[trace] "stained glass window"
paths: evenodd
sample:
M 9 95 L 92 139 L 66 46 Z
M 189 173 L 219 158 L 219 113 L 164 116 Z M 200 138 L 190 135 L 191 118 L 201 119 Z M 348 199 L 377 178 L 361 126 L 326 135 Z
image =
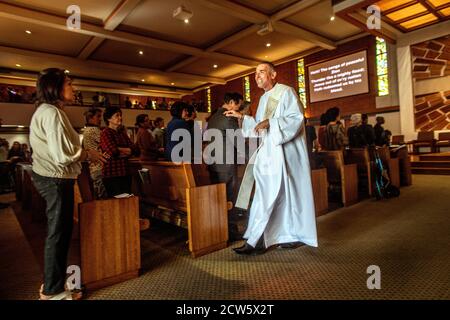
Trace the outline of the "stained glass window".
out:
M 297 64 L 298 84 L 298 90 L 299 96 L 304 108 L 308 107 L 307 106 L 306 101 L 306 95 L 305 80 L 304 61 L 303 59 L 299 59 Z
M 208 88 L 206 89 L 207 103 L 208 112 L 210 113 L 211 111 L 211 90 L 212 89 Z
M 244 100 L 248 102 L 252 101 L 251 100 L 250 87 L 250 78 L 251 77 L 248 76 L 244 77 L 244 84 L 243 82 L 244 90 Z
M 385 40 L 381 38 L 377 37 L 376 40 L 376 60 L 377 76 L 378 92 L 378 96 L 384 96 L 389 94 L 388 66 L 387 47 Z

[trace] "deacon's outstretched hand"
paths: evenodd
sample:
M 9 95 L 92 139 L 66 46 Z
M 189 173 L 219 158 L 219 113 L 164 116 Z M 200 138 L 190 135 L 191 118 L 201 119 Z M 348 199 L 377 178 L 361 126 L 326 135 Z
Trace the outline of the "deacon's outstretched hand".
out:
M 223 113 L 223 114 L 228 117 L 234 117 L 240 119 L 244 118 L 243 117 L 243 116 L 240 112 L 232 110 L 230 110 Z
M 270 126 L 269 121 L 267 118 L 266 120 L 264 120 L 257 124 L 254 130 L 258 133 L 260 133 L 262 131 L 269 129 Z

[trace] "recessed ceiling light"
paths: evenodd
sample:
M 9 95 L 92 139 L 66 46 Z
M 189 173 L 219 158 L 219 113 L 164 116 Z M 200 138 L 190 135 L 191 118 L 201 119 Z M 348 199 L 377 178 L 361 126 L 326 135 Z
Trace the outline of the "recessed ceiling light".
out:
M 266 55 L 265 54 L 265 58 L 268 58 L 270 56 Z
M 270 47 L 271 45 L 271 43 L 266 43 L 266 47 Z
M 28 34 L 32 34 L 33 33 L 29 30 L 24 31 Z
M 21 67 L 21 65 L 19 64 L 14 65 L 17 67 Z
M 141 82 L 145 82 L 145 79 L 141 79 Z
M 70 70 L 65 69 L 67 70 L 63 71 L 67 74 L 70 73 Z
M 173 82 L 170 84 L 173 86 L 176 84 Z
M 24 128 L 26 126 L 20 125 L 16 126 L 19 128 Z
M 213 68 L 218 68 L 218 66 L 219 65 L 215 64 L 214 63 Z
M 143 50 L 139 51 L 139 55 L 143 55 L 145 53 L 142 51 Z
M 330 21 L 334 21 L 335 20 L 335 16 L 331 16 L 330 19 Z
M 189 19 L 184 19 L 184 23 L 187 24 L 189 23 Z

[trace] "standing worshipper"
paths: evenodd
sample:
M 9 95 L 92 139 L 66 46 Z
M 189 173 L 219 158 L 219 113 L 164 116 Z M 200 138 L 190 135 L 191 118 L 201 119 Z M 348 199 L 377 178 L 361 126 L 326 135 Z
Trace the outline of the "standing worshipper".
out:
M 272 63 L 265 62 L 258 65 L 256 69 L 255 78 L 257 85 L 265 91 L 259 102 L 256 117 L 244 116 L 236 111 L 226 111 L 225 115 L 236 117 L 243 120 L 242 127 L 244 136 L 263 135 L 263 142 L 250 160 L 253 165 L 248 166 L 240 190 L 236 206 L 247 209 L 254 180 L 256 186 L 247 229 L 243 237 L 247 240 L 244 246 L 234 249 L 236 253 L 250 255 L 265 253 L 265 248 L 278 244 L 282 248 L 293 248 L 303 243 L 314 247 L 318 246 L 317 238 L 314 202 L 311 179 L 311 175 L 305 136 L 303 108 L 294 89 L 276 82 L 276 72 Z
M 214 112 L 208 120 L 208 130 L 213 129 L 219 130 L 221 132 L 223 141 L 222 150 L 216 150 L 215 158 L 219 160 L 219 163 L 211 163 L 208 167 L 212 184 L 225 183 L 226 185 L 227 200 L 234 203 L 234 192 L 237 176 L 237 156 L 235 139 L 230 139 L 227 135 L 227 130 L 239 130 L 239 125 L 237 119 L 232 117 L 228 117 L 224 115 L 225 112 L 232 110 L 239 111 L 243 98 L 239 93 L 226 93 L 224 97 L 224 104 Z M 234 152 L 234 160 L 232 164 L 226 163 L 226 151 Z M 211 144 L 215 142 L 214 139 Z
M 44 282 L 39 293 L 41 300 L 73 298 L 72 293 L 65 291 L 67 259 L 72 234 L 74 199 L 74 183 L 81 171 L 81 161 L 88 160 L 95 161 L 105 161 L 101 153 L 94 150 L 83 150 L 80 141 L 78 133 L 73 129 L 68 117 L 63 109 L 65 104 L 73 103 L 74 97 L 71 79 L 65 74 L 64 70 L 51 68 L 40 72 L 36 85 L 37 95 L 36 109 L 32 117 L 30 127 L 30 144 L 33 150 L 32 180 L 37 190 L 46 202 L 47 228 L 47 235 L 44 254 Z
M 132 177 L 129 171 L 128 164 L 128 158 L 139 155 L 139 148 L 134 144 L 132 142 L 128 136 L 125 129 L 122 125 L 122 113 L 119 107 L 110 107 L 105 110 L 103 117 L 107 127 L 101 132 L 100 143 L 101 150 L 110 157 L 103 167 L 103 182 L 109 197 L 113 197 L 120 194 L 125 193 L 131 194 Z
M 146 161 L 157 160 L 159 153 L 157 144 L 151 132 L 149 131 L 151 126 L 149 117 L 145 114 L 141 114 L 136 117 L 136 125 L 138 129 L 136 137 L 136 143 L 140 150 L 140 159 Z
M 87 150 L 95 150 L 99 151 L 100 146 L 100 142 L 101 130 L 100 128 L 102 115 L 102 110 L 98 108 L 91 108 L 84 113 L 86 122 L 85 127 L 83 134 L 83 148 Z M 96 199 L 103 199 L 107 197 L 106 190 L 103 183 L 102 167 L 103 167 L 101 163 L 94 163 L 90 162 L 89 167 L 90 175 L 93 183 L 94 191 L 94 195 Z

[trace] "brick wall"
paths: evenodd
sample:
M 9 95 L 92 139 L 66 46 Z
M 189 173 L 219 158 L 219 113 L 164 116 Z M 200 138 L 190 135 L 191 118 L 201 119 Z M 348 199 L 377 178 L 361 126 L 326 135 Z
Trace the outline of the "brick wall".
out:
M 411 53 L 413 61 L 413 78 L 415 82 L 425 81 L 432 78 L 441 78 L 450 75 L 450 36 L 448 36 L 424 42 L 411 46 Z M 415 127 L 417 131 L 450 130 L 450 82 L 448 85 L 448 91 L 433 92 L 420 96 L 415 96 Z

